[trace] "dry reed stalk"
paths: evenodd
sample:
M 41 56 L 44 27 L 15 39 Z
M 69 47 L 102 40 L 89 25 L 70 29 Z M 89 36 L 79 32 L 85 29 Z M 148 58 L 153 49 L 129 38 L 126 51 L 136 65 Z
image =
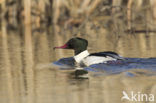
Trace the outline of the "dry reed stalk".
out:
M 152 7 L 153 11 L 153 16 L 155 20 L 156 18 L 156 0 L 150 0 L 150 3 L 153 8 Z
M 64 7 L 67 7 L 70 12 L 72 18 L 73 17 L 77 18 L 79 15 L 79 14 L 90 15 L 101 1 L 102 0 L 93 0 L 95 1 L 88 0 L 79 0 L 79 3 L 78 1 L 74 0 L 69 0 L 71 1 L 66 0 L 62 3 L 66 6 Z M 81 4 L 80 2 L 81 1 Z
M 5 3 L 5 0 L 0 0 L 0 4 Z
M 74 2 L 77 6 L 78 7 L 79 7 L 82 1 L 83 0 L 74 0 Z
M 40 15 L 37 16 L 35 20 L 36 22 L 36 27 L 39 28 L 40 28 L 40 24 L 42 13 L 45 12 L 45 4 L 43 0 L 40 0 L 37 6 L 39 7 L 37 7 L 38 13 Z
M 65 0 L 61 3 L 68 9 L 70 9 L 71 6 L 69 4 L 67 0 Z
M 132 17 L 131 19 L 132 15 L 131 12 L 132 14 L 131 6 L 132 8 L 132 0 L 128 0 L 127 7 L 127 20 L 128 30 L 130 30 L 132 25 L 131 23 L 132 19 L 131 21 Z
M 69 2 L 67 3 L 69 3 L 71 7 L 75 7 L 74 0 L 68 0 Z
M 69 9 L 67 10 L 72 10 L 72 8 L 74 12 L 75 8 L 78 8 L 81 3 L 79 2 L 82 0 L 63 0 L 65 1 L 61 1 L 63 5 L 67 8 Z
M 87 0 L 79 0 L 78 5 L 76 0 L 64 0 L 66 1 L 62 2 L 63 6 L 65 6 L 69 11 L 71 18 L 68 19 L 65 23 L 65 28 L 68 24 L 75 25 L 80 24 L 84 21 L 84 17 L 86 17 L 88 20 L 88 16 L 94 11 L 97 6 L 101 1 L 102 0 L 93 0 L 95 1 Z M 82 5 L 79 5 L 80 4 Z
M 87 12 L 88 16 L 89 15 L 94 11 L 97 6 L 101 1 L 102 0 L 94 0 L 89 6 Z
M 81 10 L 80 11 L 79 6 L 80 5 L 76 4 L 75 0 L 71 0 L 68 2 L 70 6 L 69 6 L 68 10 L 69 8 L 71 16 L 76 18 L 77 16 L 78 18 L 79 13 Z
M 31 0 L 24 0 L 24 15 L 25 19 L 24 23 L 27 24 L 31 24 Z
M 60 8 L 62 4 L 63 3 L 59 0 L 54 0 L 53 5 L 53 23 L 56 24 L 57 24 L 60 14 Z
M 140 9 L 141 5 L 142 7 L 143 1 L 144 0 L 137 0 L 134 2 L 137 2 L 137 8 L 135 9 Z
M 81 7 L 82 9 L 86 9 L 91 1 L 92 0 L 83 0 Z
M 118 7 L 122 6 L 121 5 L 122 0 L 113 0 L 112 3 L 113 8 L 112 9 L 112 14 L 113 14 L 120 9 Z
M 0 2 L 1 6 L 1 11 L 0 18 L 3 19 L 5 15 L 6 11 L 6 6 L 5 2 L 7 2 L 5 0 L 1 0 Z

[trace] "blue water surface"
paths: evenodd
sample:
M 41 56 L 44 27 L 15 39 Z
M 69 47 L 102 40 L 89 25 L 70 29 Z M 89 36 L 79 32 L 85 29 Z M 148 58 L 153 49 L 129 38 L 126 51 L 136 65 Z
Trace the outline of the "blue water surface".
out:
M 135 76 L 131 73 L 126 71 L 130 71 L 136 69 L 140 69 L 140 70 L 142 69 L 147 70 L 153 72 L 155 72 L 156 74 L 156 58 L 125 58 L 124 60 L 110 61 L 111 62 L 97 64 L 91 65 L 87 67 L 83 67 L 83 69 L 88 71 L 91 72 L 101 73 L 108 74 L 115 74 L 124 72 L 127 74 L 125 75 L 131 76 Z M 57 66 L 62 69 L 69 69 L 73 68 L 72 69 L 76 68 L 73 57 L 68 57 L 70 58 L 63 58 L 55 62 L 52 63 L 56 66 Z

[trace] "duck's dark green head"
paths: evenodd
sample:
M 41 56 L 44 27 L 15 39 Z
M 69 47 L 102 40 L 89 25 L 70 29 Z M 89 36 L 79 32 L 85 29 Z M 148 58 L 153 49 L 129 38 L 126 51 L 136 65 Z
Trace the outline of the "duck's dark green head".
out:
M 88 45 L 88 41 L 82 38 L 76 37 L 71 39 L 70 39 L 67 43 L 62 46 L 58 47 L 54 47 L 54 49 L 61 49 L 59 48 L 64 49 L 73 49 L 75 53 L 75 55 L 76 55 L 86 50 Z

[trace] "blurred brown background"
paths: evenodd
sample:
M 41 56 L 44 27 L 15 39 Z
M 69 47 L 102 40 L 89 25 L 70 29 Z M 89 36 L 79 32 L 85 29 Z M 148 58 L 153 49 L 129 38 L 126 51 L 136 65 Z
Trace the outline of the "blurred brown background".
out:
M 156 57 L 156 0 L 0 0 L 0 103 L 81 103 L 132 103 L 129 101 L 121 101 L 122 93 L 123 90 L 129 93 L 133 91 L 136 93 L 140 92 L 150 94 L 148 93 L 156 94 L 156 75 L 144 75 L 149 73 L 149 71 L 143 70 L 130 71 L 137 75 L 134 77 L 126 77 L 124 73 L 113 75 L 96 77 L 92 76 L 87 80 L 77 80 L 70 77 L 71 71 L 62 71 L 57 68 L 52 66 L 52 62 L 64 57 L 73 56 L 73 51 L 69 50 L 60 50 L 54 51 L 52 47 L 62 45 L 69 39 L 76 36 L 86 38 L 89 42 L 89 52 L 110 51 L 114 51 L 125 57 L 136 57 L 141 58 Z M 146 101 L 142 101 L 139 103 L 147 103 Z M 148 103 L 154 103 L 153 101 Z

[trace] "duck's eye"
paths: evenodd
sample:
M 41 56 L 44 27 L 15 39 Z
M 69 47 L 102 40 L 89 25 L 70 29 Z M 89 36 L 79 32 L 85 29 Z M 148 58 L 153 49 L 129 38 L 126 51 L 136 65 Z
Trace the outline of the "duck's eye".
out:
M 70 42 L 68 45 L 69 48 L 73 48 L 73 46 Z

